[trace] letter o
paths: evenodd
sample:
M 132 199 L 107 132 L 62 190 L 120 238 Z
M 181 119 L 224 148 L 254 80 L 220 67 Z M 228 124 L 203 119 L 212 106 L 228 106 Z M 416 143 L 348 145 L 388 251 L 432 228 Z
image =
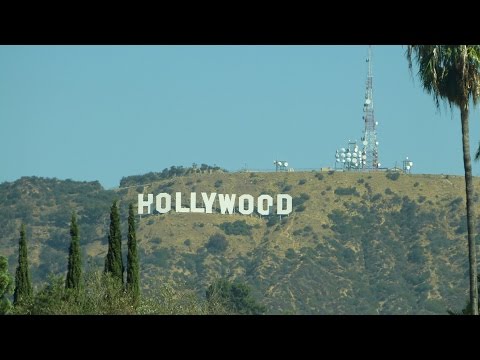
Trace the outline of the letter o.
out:
M 171 195 L 166 193 L 161 193 L 156 196 L 156 209 L 159 213 L 163 214 L 164 213 L 168 213 L 171 209 Z M 165 207 L 162 208 L 162 203 L 161 205 L 162 199 L 165 199 Z
M 244 194 L 239 197 L 239 202 L 238 209 L 239 207 L 239 212 L 244 215 L 249 215 L 253 213 L 254 207 L 254 197 L 248 194 Z M 248 205 L 248 209 L 245 209 L 245 200 L 247 200 Z
M 257 205 L 258 213 L 261 215 L 269 215 L 270 213 L 270 207 L 274 206 L 273 205 L 273 198 L 269 195 L 262 195 L 258 197 Z M 267 202 L 267 207 L 265 210 L 264 205 L 265 199 Z

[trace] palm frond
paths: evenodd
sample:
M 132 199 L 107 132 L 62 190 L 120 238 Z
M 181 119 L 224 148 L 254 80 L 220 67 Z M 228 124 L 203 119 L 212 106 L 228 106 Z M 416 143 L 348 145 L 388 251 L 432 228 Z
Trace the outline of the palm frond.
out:
M 479 145 L 476 151 L 475 156 L 475 161 L 478 161 L 480 158 L 480 143 L 479 141 Z
M 451 107 L 455 105 L 459 107 L 467 107 L 471 98 L 475 105 L 480 98 L 480 45 L 408 45 L 406 55 L 411 73 L 413 72 L 413 64 L 417 64 L 418 70 L 417 75 L 425 91 L 432 96 L 438 109 L 441 101 L 446 101 Z

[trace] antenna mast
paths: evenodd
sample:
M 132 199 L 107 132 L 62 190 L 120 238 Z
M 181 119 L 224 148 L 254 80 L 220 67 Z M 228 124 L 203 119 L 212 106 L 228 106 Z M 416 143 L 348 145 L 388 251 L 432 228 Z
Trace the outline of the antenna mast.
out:
M 362 152 L 364 156 L 363 167 L 366 169 L 376 169 L 380 167 L 378 156 L 378 144 L 376 130 L 376 126 L 379 124 L 375 120 L 374 116 L 373 91 L 372 55 L 371 44 L 368 49 L 368 56 L 366 60 L 368 68 L 368 75 L 367 73 L 365 100 L 363 111 L 364 113 L 363 118 L 365 126 L 362 141 L 364 147 Z

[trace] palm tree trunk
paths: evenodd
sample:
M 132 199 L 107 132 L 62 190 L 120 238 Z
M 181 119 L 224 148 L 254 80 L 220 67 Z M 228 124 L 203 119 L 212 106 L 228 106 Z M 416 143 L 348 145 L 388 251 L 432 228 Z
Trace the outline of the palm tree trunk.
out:
M 469 114 L 468 105 L 464 106 L 461 106 L 461 116 L 462 134 L 463 150 L 465 174 L 466 192 L 467 227 L 468 231 L 469 272 L 470 278 L 470 303 L 472 307 L 472 311 L 473 315 L 478 315 L 478 301 L 477 278 L 477 270 L 476 255 L 475 238 L 473 197 L 474 193 L 472 174 L 471 160 L 469 140 Z

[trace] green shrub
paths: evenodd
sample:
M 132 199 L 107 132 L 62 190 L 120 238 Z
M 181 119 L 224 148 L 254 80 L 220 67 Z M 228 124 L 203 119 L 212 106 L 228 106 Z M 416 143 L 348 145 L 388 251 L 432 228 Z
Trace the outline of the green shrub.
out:
M 120 182 L 120 187 L 125 187 L 134 185 L 145 184 L 180 176 L 185 176 L 191 174 L 193 171 L 193 167 L 185 168 L 182 166 L 171 166 L 170 168 L 166 168 L 161 172 L 152 172 L 142 175 L 137 175 L 133 176 L 123 177 Z M 228 172 L 228 171 L 217 166 L 210 166 L 203 163 L 199 169 L 203 172 L 217 172 L 219 171 L 224 172 Z
M 212 298 L 207 301 L 198 297 L 194 291 L 181 289 L 176 283 L 175 287 L 169 283 L 164 283 L 160 286 L 155 286 L 150 289 L 147 294 L 142 294 L 139 301 L 135 302 L 124 290 L 123 286 L 106 274 L 99 272 L 90 272 L 85 275 L 84 286 L 80 292 L 75 294 L 65 289 L 64 278 L 60 276 L 51 276 L 46 284 L 36 293 L 31 301 L 13 309 L 14 314 L 65 315 L 112 315 L 151 314 L 229 314 L 233 311 L 224 307 L 218 299 Z
M 266 225 L 268 226 L 266 227 L 271 227 L 279 223 L 279 216 L 275 215 L 269 215 L 267 219 L 268 219 Z
M 225 222 L 219 225 L 219 229 L 220 228 L 228 235 L 245 235 L 249 236 L 252 235 L 252 226 L 247 224 L 245 220 L 238 220 L 234 222 Z
M 303 205 L 298 206 L 295 210 L 295 211 L 300 212 L 302 212 L 307 208 Z
M 301 179 L 300 181 L 299 179 L 298 185 L 303 185 L 308 181 L 305 179 Z
M 455 234 L 459 235 L 467 233 L 468 229 L 467 225 L 467 221 L 466 216 L 462 216 L 458 225 L 458 226 L 455 231 Z
M 387 179 L 389 179 L 393 181 L 394 181 L 398 180 L 400 176 L 400 172 L 396 171 L 394 172 L 388 171 L 386 174 Z
M 212 302 L 221 304 L 223 308 L 227 309 L 235 314 L 253 315 L 266 313 L 266 307 L 256 301 L 254 297 L 252 296 L 250 287 L 246 284 L 237 282 L 233 283 L 225 279 L 219 279 L 208 288 L 206 292 L 206 297 L 209 304 Z
M 408 256 L 408 261 L 418 264 L 422 264 L 424 263 L 426 259 L 423 253 L 423 249 L 418 245 L 415 245 L 411 250 Z
M 348 263 L 353 263 L 355 260 L 355 255 L 354 251 L 348 248 L 346 248 L 341 252 L 340 257 L 342 258 Z
M 145 257 L 145 263 L 146 263 L 165 268 L 169 265 L 170 254 L 170 251 L 166 248 L 158 248 L 150 254 Z
M 223 234 L 215 234 L 211 236 L 210 237 L 205 247 L 210 253 L 215 254 L 221 253 L 225 251 L 226 250 L 228 246 L 228 242 Z
M 292 185 L 288 185 L 288 184 L 284 186 L 282 190 L 282 192 L 287 192 L 291 190 L 292 189 Z
M 450 202 L 449 207 L 450 205 L 450 211 L 454 212 L 457 211 L 460 205 L 463 204 L 463 200 L 464 201 L 462 197 L 458 197 L 456 198 Z
M 288 259 L 294 259 L 296 256 L 295 250 L 291 248 L 289 248 L 285 253 L 285 257 Z
M 295 208 L 300 206 L 304 204 L 304 202 L 310 199 L 310 197 L 308 194 L 304 193 L 303 193 L 298 197 L 293 198 L 292 203 L 292 207 Z
M 359 194 L 356 189 L 356 187 L 348 187 L 344 188 L 340 187 L 336 189 L 335 189 L 334 193 L 337 195 L 344 196 L 352 195 L 359 196 Z

